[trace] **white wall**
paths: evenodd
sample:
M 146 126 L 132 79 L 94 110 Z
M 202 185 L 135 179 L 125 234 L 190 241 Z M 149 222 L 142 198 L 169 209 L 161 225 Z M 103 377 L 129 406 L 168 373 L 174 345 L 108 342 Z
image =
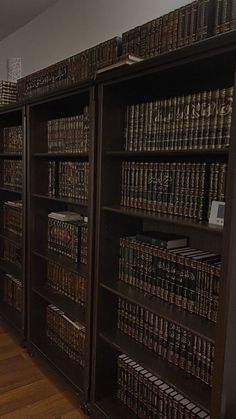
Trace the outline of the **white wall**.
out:
M 70 56 L 114 36 L 119 35 L 123 32 L 131 28 L 188 3 L 190 0 L 124 0 L 120 1 L 114 0 L 60 0 L 26 25 L 18 30 L 14 33 L 0 42 L 0 79 L 6 79 L 6 60 L 10 57 L 22 57 L 24 76 Z

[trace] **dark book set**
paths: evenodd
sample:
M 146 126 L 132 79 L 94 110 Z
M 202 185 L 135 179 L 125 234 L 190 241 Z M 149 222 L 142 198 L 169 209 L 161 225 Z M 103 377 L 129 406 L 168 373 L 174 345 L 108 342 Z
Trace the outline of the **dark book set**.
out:
M 235 394 L 235 301 L 236 297 L 235 218 L 235 162 L 236 148 L 235 70 L 236 34 L 234 28 L 236 2 L 199 0 L 127 32 L 121 40 L 115 38 L 23 79 L 18 84 L 22 105 L 0 109 L 0 167 L 1 171 L 0 252 L 0 312 L 18 331 L 30 351 L 42 355 L 72 386 L 91 418 L 132 419 L 231 419 L 236 415 Z M 225 204 L 224 227 L 209 223 L 214 201 Z M 108 71 L 99 71 L 120 61 L 123 55 L 133 54 L 149 59 Z

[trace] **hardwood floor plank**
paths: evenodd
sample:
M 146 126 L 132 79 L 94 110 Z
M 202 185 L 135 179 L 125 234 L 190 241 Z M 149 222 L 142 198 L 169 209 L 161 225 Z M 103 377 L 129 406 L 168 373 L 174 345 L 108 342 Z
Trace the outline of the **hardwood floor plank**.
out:
M 76 396 L 51 368 L 39 357 L 31 358 L 27 352 L 19 344 L 19 343 L 8 327 L 0 320 L 0 417 L 4 419 L 85 419 L 86 417 L 81 411 L 79 407 L 79 402 Z

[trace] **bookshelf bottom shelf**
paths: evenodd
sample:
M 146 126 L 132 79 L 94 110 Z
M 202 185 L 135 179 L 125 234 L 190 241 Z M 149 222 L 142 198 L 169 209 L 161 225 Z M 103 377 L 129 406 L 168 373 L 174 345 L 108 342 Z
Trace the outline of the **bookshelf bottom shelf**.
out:
M 134 419 L 138 417 L 128 408 L 124 405 L 115 397 L 109 397 L 111 398 L 106 398 L 99 401 L 93 404 L 91 404 L 90 409 L 90 415 L 92 419 L 101 419 L 108 418 L 119 419 L 123 418 L 128 419 Z
M 1 317 L 22 336 L 23 336 L 22 323 L 22 314 L 7 304 L 1 301 L 0 304 L 0 317 Z
M 40 339 L 31 339 L 30 343 L 30 347 L 41 355 L 71 384 L 78 394 L 83 402 L 85 396 L 84 387 L 84 370 L 81 366 L 77 366 L 68 359 L 55 345 L 51 343 L 49 339 L 45 336 Z

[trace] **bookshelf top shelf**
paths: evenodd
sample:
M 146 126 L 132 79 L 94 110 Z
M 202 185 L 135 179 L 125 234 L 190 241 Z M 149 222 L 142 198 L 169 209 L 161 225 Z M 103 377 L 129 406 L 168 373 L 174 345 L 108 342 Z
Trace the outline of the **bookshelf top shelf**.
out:
M 216 56 L 219 62 L 219 56 L 227 57 L 228 65 L 230 60 L 235 61 L 236 39 L 236 31 L 232 30 L 225 33 L 210 37 L 201 41 L 196 42 L 190 45 L 175 49 L 175 50 L 141 61 L 130 66 L 126 66 L 122 68 L 116 68 L 108 72 L 104 72 L 97 77 L 96 82 L 99 83 L 107 83 L 118 82 L 126 79 L 138 77 L 141 74 L 148 74 L 165 70 L 187 64 L 193 64 L 197 61 L 204 60 L 211 60 Z

